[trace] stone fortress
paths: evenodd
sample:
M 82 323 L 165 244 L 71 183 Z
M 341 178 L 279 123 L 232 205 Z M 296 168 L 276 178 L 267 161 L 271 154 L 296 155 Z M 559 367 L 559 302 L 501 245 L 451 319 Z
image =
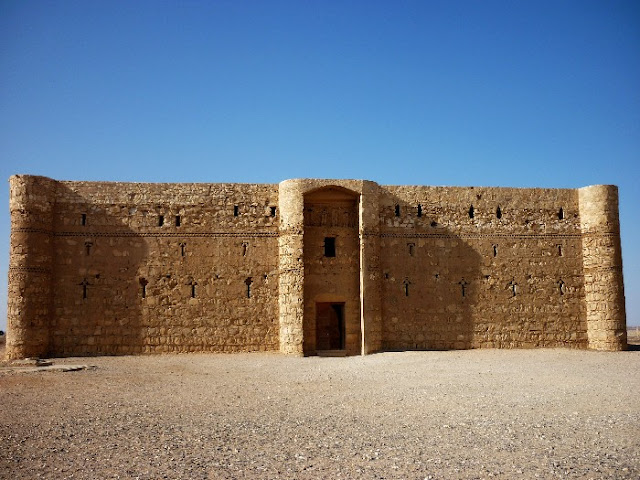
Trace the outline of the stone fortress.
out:
M 10 178 L 11 243 L 9 272 L 7 358 L 183 352 L 277 351 L 300 355 L 353 355 L 392 350 L 558 347 L 622 350 L 626 348 L 626 324 L 616 186 L 597 185 L 578 189 L 534 189 L 410 186 L 385 186 L 366 180 L 293 179 L 276 184 L 155 184 L 59 181 L 39 176 L 17 175 Z

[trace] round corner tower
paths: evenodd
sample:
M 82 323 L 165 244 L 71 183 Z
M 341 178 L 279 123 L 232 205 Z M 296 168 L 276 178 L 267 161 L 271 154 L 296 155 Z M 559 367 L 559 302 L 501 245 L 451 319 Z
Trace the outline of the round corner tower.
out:
M 56 181 L 45 177 L 25 175 L 15 175 L 10 178 L 10 205 L 11 227 L 9 267 L 7 322 L 8 326 L 6 352 L 6 359 L 46 356 L 48 352 L 52 294 L 53 242 L 52 236 Z
M 596 350 L 625 350 L 627 346 L 625 303 L 623 281 L 618 204 L 618 188 L 612 185 L 595 185 L 579 189 L 579 201 L 582 236 L 583 262 L 587 323 L 588 347 Z
M 280 349 L 281 353 L 303 355 L 304 277 L 303 248 L 303 208 L 302 181 L 295 179 L 282 181 L 279 185 L 280 232 L 279 239 L 279 297 Z

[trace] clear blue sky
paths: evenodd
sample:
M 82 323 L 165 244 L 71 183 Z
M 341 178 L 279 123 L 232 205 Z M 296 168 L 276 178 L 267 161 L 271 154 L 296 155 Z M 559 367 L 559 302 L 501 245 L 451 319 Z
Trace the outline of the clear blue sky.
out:
M 640 325 L 640 48 L 640 1 L 426 1 L 140 1 L 1 1 L 0 6 L 0 142 L 0 237 L 0 278 L 7 279 L 9 232 L 7 177 L 16 173 L 42 174 L 56 179 L 200 182 L 277 182 L 292 177 L 365 178 L 385 184 L 572 187 L 612 183 L 620 186 L 624 270 L 629 324 Z M 0 329 L 6 326 L 6 281 L 1 282 Z

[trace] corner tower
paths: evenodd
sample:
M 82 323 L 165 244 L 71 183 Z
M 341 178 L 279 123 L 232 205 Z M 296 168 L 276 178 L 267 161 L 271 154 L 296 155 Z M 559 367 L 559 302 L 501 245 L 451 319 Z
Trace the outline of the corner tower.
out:
M 583 261 L 588 343 L 589 348 L 597 350 L 625 350 L 627 346 L 625 304 L 623 281 L 619 218 L 618 213 L 618 188 L 612 185 L 596 185 L 578 189 L 582 238 Z
M 56 182 L 45 177 L 17 175 L 10 177 L 10 204 L 11 226 L 8 295 L 8 329 L 6 355 L 8 359 L 46 356 L 48 352 L 52 297 L 53 241 L 52 237 Z

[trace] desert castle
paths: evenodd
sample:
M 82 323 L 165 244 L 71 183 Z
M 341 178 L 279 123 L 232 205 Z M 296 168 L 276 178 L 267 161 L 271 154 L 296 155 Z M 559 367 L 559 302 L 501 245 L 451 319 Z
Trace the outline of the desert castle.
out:
M 364 180 L 293 179 L 276 184 L 155 184 L 59 181 L 37 176 L 17 175 L 10 178 L 11 235 L 9 276 L 7 357 L 21 357 L 209 351 L 225 352 L 274 350 L 289 354 L 363 354 L 387 350 L 549 347 L 562 346 L 610 350 L 626 349 L 625 311 L 619 229 L 617 187 L 600 185 L 576 189 L 526 189 L 470 187 L 386 186 Z

